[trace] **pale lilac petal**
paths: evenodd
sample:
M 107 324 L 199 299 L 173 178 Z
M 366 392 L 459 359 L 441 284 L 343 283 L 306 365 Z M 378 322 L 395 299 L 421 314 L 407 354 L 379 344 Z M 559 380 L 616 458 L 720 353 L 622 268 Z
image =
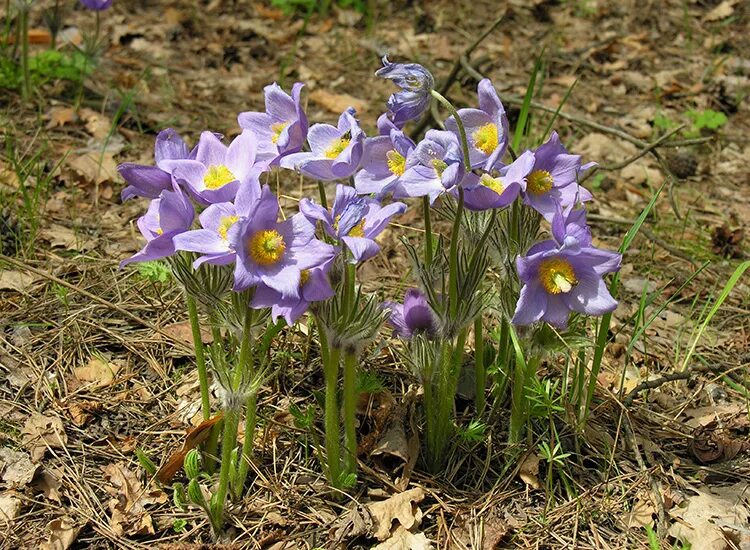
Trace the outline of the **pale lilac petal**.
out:
M 214 165 L 221 165 L 225 163 L 227 148 L 213 132 L 207 131 L 202 132 L 198 143 L 196 155 L 196 160 L 208 167 Z
M 545 313 L 548 305 L 548 295 L 538 282 L 533 281 L 522 287 L 513 318 L 512 323 L 516 325 L 529 325 L 540 320 Z
M 566 298 L 562 295 L 546 295 L 548 296 L 546 311 L 541 319 L 551 325 L 564 330 L 567 327 L 570 310 L 566 302 Z
M 182 250 L 196 252 L 204 254 L 214 254 L 225 253 L 229 251 L 228 243 L 219 236 L 216 232 L 206 229 L 198 229 L 200 230 L 187 231 L 175 236 L 173 240 L 174 244 L 176 250 Z
M 344 236 L 341 239 L 345 244 L 351 253 L 352 257 L 349 261 L 352 263 L 357 263 L 365 261 L 377 255 L 380 249 L 379 245 L 373 240 L 368 238 Z

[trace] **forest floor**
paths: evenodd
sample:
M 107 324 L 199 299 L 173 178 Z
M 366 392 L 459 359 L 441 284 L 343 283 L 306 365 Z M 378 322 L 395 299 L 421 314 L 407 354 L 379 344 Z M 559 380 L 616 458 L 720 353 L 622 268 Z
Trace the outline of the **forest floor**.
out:
M 595 194 L 589 217 L 600 245 L 614 250 L 654 194 L 665 184 L 654 210 L 624 257 L 619 300 L 590 423 L 578 431 L 558 414 L 568 485 L 538 456 L 536 440 L 521 454 L 505 449 L 507 417 L 500 405 L 484 440 L 462 444 L 438 477 L 420 470 L 416 380 L 386 345 L 367 352 L 365 369 L 376 374 L 384 388 L 362 405 L 361 483 L 347 497 L 330 490 L 315 458 L 309 433 L 297 428 L 289 406 L 310 404 L 321 380 L 320 366 L 298 334 L 285 339 L 279 374 L 260 391 L 260 420 L 251 490 L 230 512 L 229 548 L 647 548 L 649 525 L 662 542 L 651 548 L 729 549 L 750 547 L 750 395 L 746 389 L 750 359 L 750 286 L 741 279 L 687 357 L 698 327 L 733 272 L 748 258 L 749 180 L 750 5 L 737 0 L 401 1 L 378 1 L 371 21 L 354 10 L 334 8 L 329 17 L 289 15 L 260 2 L 119 0 L 100 18 L 107 51 L 83 88 L 66 81 L 48 81 L 25 103 L 17 90 L 0 90 L 5 146 L 0 156 L 0 232 L 0 548 L 198 548 L 211 542 L 210 528 L 200 509 L 177 510 L 170 497 L 138 466 L 137 448 L 161 465 L 184 443 L 186 431 L 200 423 L 198 386 L 183 298 L 172 281 L 154 281 L 137 268 L 118 270 L 118 263 L 142 246 L 134 223 L 145 202 L 118 200 L 123 184 L 114 167 L 124 161 L 151 164 L 155 133 L 170 126 L 194 143 L 205 128 L 234 137 L 237 112 L 263 109 L 263 87 L 275 80 L 287 89 L 297 80 L 305 83 L 308 119 L 332 123 L 344 107 L 354 106 L 370 134 L 393 85 L 373 76 L 383 54 L 424 64 L 441 80 L 485 27 L 504 11 L 502 23 L 475 49 L 446 95 L 460 105 L 474 104 L 477 72 L 491 78 L 507 105 L 512 126 L 537 56 L 543 60 L 536 102 L 554 111 L 577 80 L 555 126 L 570 150 L 604 167 L 585 183 Z M 399 237 L 417 238 L 421 219 L 414 207 L 383 235 L 383 252 L 359 270 L 366 287 L 396 299 L 409 268 Z M 61 43 L 93 32 L 94 14 L 77 7 L 66 12 Z M 285 211 L 314 184 L 283 176 L 279 183 Z M 561 380 L 562 364 L 552 358 L 541 367 L 539 377 Z M 44 28 L 43 11 L 55 2 L 39 1 L 31 11 L 31 28 Z M 534 108 L 531 126 L 541 133 L 552 115 Z M 665 384 L 661 377 L 686 368 L 693 374 Z M 685 125 L 637 160 L 637 154 L 681 125 Z M 648 327 L 636 335 L 642 298 Z M 470 418 L 471 399 L 456 402 Z

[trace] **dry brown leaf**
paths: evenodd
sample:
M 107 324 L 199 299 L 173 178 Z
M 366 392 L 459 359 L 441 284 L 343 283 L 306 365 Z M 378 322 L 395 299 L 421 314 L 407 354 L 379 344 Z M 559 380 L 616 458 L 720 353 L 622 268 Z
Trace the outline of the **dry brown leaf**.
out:
M 432 550 L 433 546 L 427 538 L 424 533 L 413 533 L 402 526 L 398 525 L 390 538 L 373 547 L 373 550 Z
M 77 117 L 76 113 L 72 108 L 66 107 L 55 106 L 48 111 L 46 115 L 48 122 L 45 128 L 49 129 L 63 126 L 68 123 L 75 121 Z
M 703 19 L 704 21 L 709 22 L 718 21 L 730 17 L 734 12 L 734 7 L 738 0 L 724 0 L 718 5 L 706 14 Z
M 21 500 L 14 491 L 9 491 L 4 493 L 0 494 L 0 526 L 5 526 L 17 518 L 20 512 L 21 506 Z
M 367 103 L 348 94 L 337 94 L 329 92 L 322 88 L 315 90 L 309 94 L 310 100 L 333 113 L 340 113 L 350 107 L 354 108 L 358 114 L 367 111 Z
M 538 478 L 540 458 L 533 452 L 529 452 L 522 460 L 519 470 L 519 476 L 524 483 L 534 489 L 541 489 L 541 484 Z
M 42 546 L 42 550 L 67 550 L 75 541 L 82 527 L 76 524 L 74 520 L 66 515 L 50 522 L 47 527 L 49 534 L 47 541 Z
M 679 506 L 670 510 L 670 516 L 676 520 L 669 529 L 669 535 L 691 544 L 693 548 L 703 550 L 728 550 L 732 548 L 746 548 L 750 546 L 750 507 L 748 503 L 750 492 L 747 482 L 740 482 L 734 485 L 722 487 L 706 487 L 695 491 L 699 494 L 690 497 Z
M 653 526 L 653 514 L 657 512 L 650 498 L 646 495 L 640 495 L 634 503 L 632 508 L 627 515 L 625 522 L 625 524 L 629 530 L 638 527 Z
M 94 239 L 89 238 L 79 233 L 68 227 L 57 224 L 53 224 L 40 232 L 40 237 L 48 241 L 53 248 L 64 248 L 70 250 L 76 250 L 82 252 L 89 250 L 95 247 L 95 243 Z
M 79 113 L 81 118 L 85 123 L 86 130 L 98 141 L 104 141 L 109 136 L 113 126 L 111 120 L 106 116 L 89 108 L 82 108 Z
M 36 479 L 33 484 L 34 489 L 40 492 L 48 499 L 54 502 L 60 503 L 61 501 L 60 491 L 59 490 L 61 485 L 60 480 L 62 475 L 58 469 L 55 474 L 45 470 Z
M 406 529 L 410 529 L 421 522 L 422 512 L 415 504 L 424 500 L 425 491 L 418 487 L 392 496 L 384 501 L 369 503 L 366 506 L 374 523 L 373 536 L 383 542 L 391 536 L 392 523 L 395 520 Z
M 11 449 L 7 447 L 0 447 L 0 480 L 2 480 L 11 488 L 22 488 L 26 485 L 31 482 L 39 466 L 38 464 L 33 464 L 25 452 L 17 451 Z
M 20 293 L 24 293 L 39 277 L 26 272 L 13 270 L 3 270 L 0 274 L 0 290 L 14 290 Z
M 63 424 L 59 417 L 53 416 L 47 416 L 37 413 L 33 413 L 26 422 L 22 430 L 22 441 L 25 447 L 30 450 L 32 462 L 37 462 L 43 457 L 48 447 L 51 448 L 64 448 L 67 442 L 67 438 Z
M 111 385 L 115 378 L 120 368 L 117 364 L 104 360 L 103 358 L 94 356 L 88 362 L 85 366 L 78 367 L 74 369 L 74 375 L 77 380 L 86 384 L 88 389 L 93 390 L 105 387 Z
M 105 151 L 104 153 L 98 152 L 86 152 L 82 154 L 69 156 L 66 163 L 81 180 L 85 183 L 103 183 L 109 181 L 115 181 L 117 178 L 117 164 L 114 159 L 113 154 Z
M 189 321 L 184 321 L 165 326 L 162 331 L 176 340 L 183 342 L 191 346 L 193 345 L 192 328 Z M 213 337 L 211 331 L 206 327 L 201 327 L 201 339 L 204 344 L 209 344 L 213 342 Z
M 103 488 L 114 497 L 107 503 L 111 512 L 110 526 L 117 535 L 122 536 L 126 534 L 132 535 L 155 534 L 152 517 L 145 508 L 148 504 L 165 503 L 168 495 L 157 489 L 153 490 L 145 489 L 140 482 L 135 474 L 122 463 L 112 463 L 102 468 L 106 477 L 111 484 Z

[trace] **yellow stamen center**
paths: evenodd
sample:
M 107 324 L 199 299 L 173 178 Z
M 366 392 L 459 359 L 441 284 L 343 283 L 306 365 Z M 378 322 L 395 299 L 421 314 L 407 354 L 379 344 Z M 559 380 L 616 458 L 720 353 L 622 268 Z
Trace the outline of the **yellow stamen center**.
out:
M 573 268 L 569 262 L 560 257 L 547 259 L 542 261 L 539 267 L 539 279 L 546 291 L 551 294 L 557 294 L 570 292 L 573 287 L 578 284 Z
M 237 179 L 227 166 L 223 165 L 210 165 L 203 178 L 206 188 L 213 190 L 218 189 L 231 182 Z
M 351 140 L 349 139 L 341 138 L 333 141 L 330 145 L 325 151 L 326 158 L 330 159 L 334 159 L 340 155 L 346 148 L 349 144 Z
M 440 159 L 433 159 L 431 162 L 434 169 L 438 177 L 442 177 L 443 173 L 448 166 L 446 162 Z
M 271 130 L 273 133 L 271 138 L 272 144 L 276 144 L 281 134 L 286 127 L 292 122 L 287 121 L 285 122 L 276 123 L 271 125 Z
M 286 245 L 282 236 L 275 230 L 262 230 L 255 233 L 249 240 L 247 244 L 247 251 L 252 260 L 258 265 L 267 266 L 277 263 L 282 257 L 286 248 Z
M 227 234 L 229 229 L 240 219 L 236 216 L 225 216 L 220 219 L 220 223 L 218 228 L 218 232 L 222 239 L 227 240 Z
M 505 187 L 503 182 L 500 177 L 493 178 L 489 173 L 484 173 L 480 178 L 480 183 L 493 191 L 499 195 L 504 191 Z
M 492 153 L 497 148 L 499 143 L 498 136 L 498 129 L 496 124 L 490 123 L 477 129 L 472 135 L 475 148 L 488 155 Z
M 549 171 L 543 170 L 536 170 L 527 175 L 527 192 L 537 195 L 541 195 L 550 191 L 553 186 L 553 179 Z
M 159 235 L 163 235 L 164 232 L 163 229 L 159 228 L 156 230 L 156 234 Z
M 406 161 L 405 157 L 395 150 L 391 150 L 386 153 L 388 169 L 392 172 L 391 173 L 397 176 L 401 176 L 405 171 L 405 165 Z
M 360 238 L 365 236 L 364 231 L 364 227 L 366 219 L 362 217 L 362 220 L 358 223 L 348 232 L 348 236 L 353 237 L 360 237 Z
M 300 287 L 304 286 L 308 281 L 310 276 L 310 271 L 305 269 L 306 270 L 301 270 L 300 277 Z

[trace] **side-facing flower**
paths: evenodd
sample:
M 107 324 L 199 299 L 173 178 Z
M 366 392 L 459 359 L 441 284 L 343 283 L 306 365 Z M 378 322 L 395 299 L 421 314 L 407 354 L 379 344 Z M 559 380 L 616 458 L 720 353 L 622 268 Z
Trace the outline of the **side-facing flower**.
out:
M 165 161 L 159 164 L 170 171 L 177 182 L 185 185 L 195 199 L 203 205 L 233 201 L 240 186 L 252 179 L 263 166 L 263 164 L 256 165 L 256 139 L 251 131 L 245 130 L 226 147 L 213 132 L 203 132 L 196 148 L 194 159 Z
M 162 191 L 158 198 L 152 200 L 147 211 L 137 222 L 140 231 L 147 241 L 145 247 L 132 257 L 124 260 L 120 264 L 121 268 L 132 262 L 149 261 L 171 256 L 175 251 L 174 238 L 189 229 L 193 222 L 195 213 L 192 204 L 179 187 L 175 186 L 172 191 Z
M 315 238 L 315 227 L 303 214 L 299 213 L 282 222 L 277 222 L 279 207 L 277 199 L 268 186 L 264 186 L 260 197 L 252 206 L 246 218 L 238 221 L 238 229 L 228 235 L 232 249 L 236 251 L 235 279 L 234 290 L 239 291 L 263 284 L 273 289 L 285 298 L 298 298 L 302 271 L 309 270 L 322 265 L 335 255 L 335 248 Z
M 400 130 L 400 128 L 396 126 L 390 118 L 388 112 L 381 114 L 378 118 L 376 124 L 378 130 L 378 134 L 382 136 L 389 136 L 392 130 Z
M 170 172 L 164 170 L 164 161 L 190 159 L 190 152 L 187 145 L 175 130 L 170 128 L 159 132 L 155 141 L 154 154 L 156 166 L 141 165 L 134 163 L 122 163 L 116 168 L 128 185 L 122 191 L 120 198 L 124 201 L 134 197 L 157 198 L 163 190 L 169 190 L 172 186 L 172 178 Z
M 431 204 L 441 194 L 452 189 L 462 181 L 465 175 L 462 152 L 458 139 L 453 133 L 447 131 L 429 130 L 425 136 L 408 157 L 404 172 L 399 179 L 393 190 L 393 197 L 398 198 L 429 196 Z
M 529 205 L 543 215 L 547 221 L 551 221 L 558 206 L 567 213 L 576 203 L 588 201 L 593 198 L 590 192 L 578 184 L 578 175 L 583 170 L 589 168 L 591 163 L 582 167 L 580 156 L 569 154 L 561 143 L 557 133 L 553 132 L 549 140 L 535 150 L 535 163 L 531 173 L 526 177 L 527 185 L 524 194 L 524 203 Z
M 226 202 L 209 205 L 198 217 L 202 228 L 177 235 L 174 239 L 175 249 L 196 252 L 202 254 L 193 264 L 196 269 L 203 263 L 218 265 L 225 265 L 235 262 L 236 253 L 232 243 L 237 241 L 234 235 L 238 229 L 238 222 L 252 212 L 255 202 L 260 199 L 262 193 L 257 170 L 253 177 L 242 185 L 238 191 L 234 203 Z
M 258 141 L 257 152 L 257 160 L 277 164 L 281 156 L 297 152 L 301 150 L 308 133 L 308 121 L 301 102 L 301 91 L 304 85 L 298 82 L 292 86 L 291 95 L 287 94 L 278 84 L 274 83 L 264 88 L 266 112 L 243 112 L 238 115 L 238 123 L 241 128 L 251 130 L 255 135 Z
M 280 161 L 280 165 L 285 168 L 298 170 L 302 173 L 312 178 L 327 181 L 346 178 L 352 175 L 357 169 L 362 157 L 364 140 L 365 136 L 354 116 L 354 110 L 350 108 L 342 113 L 336 126 L 325 124 L 316 124 L 311 127 L 308 134 L 308 140 L 311 151 L 296 153 L 283 157 Z
M 87 8 L 96 11 L 102 11 L 107 9 L 111 7 L 113 3 L 113 0 L 80 0 L 80 3 Z
M 561 328 L 566 328 L 570 311 L 597 316 L 613 311 L 618 304 L 612 297 L 603 279 L 603 275 L 619 270 L 622 255 L 593 247 L 576 219 L 567 224 L 563 221 L 557 221 L 557 229 L 553 229 L 554 239 L 541 242 L 531 247 L 526 256 L 517 258 L 516 263 L 519 276 L 523 284 L 513 320 L 513 324 L 526 325 L 542 320 Z
M 503 167 L 495 173 L 486 171 L 479 175 L 470 172 L 462 183 L 465 190 L 465 205 L 467 209 L 479 211 L 497 208 L 504 208 L 511 204 L 526 188 L 526 178 L 533 168 L 534 162 L 534 154 L 530 151 L 526 151 L 511 164 Z
M 392 80 L 402 90 L 391 95 L 387 102 L 391 120 L 398 129 L 402 128 L 406 122 L 419 118 L 429 106 L 431 101 L 431 91 L 434 87 L 434 78 L 428 70 L 421 65 L 413 63 L 406 64 L 390 63 L 385 55 L 382 59 L 383 67 L 376 72 L 376 76 Z
M 380 248 L 375 239 L 385 228 L 394 215 L 402 213 L 406 210 L 406 205 L 400 202 L 392 203 L 386 206 L 381 206 L 377 200 L 358 196 L 356 190 L 349 186 L 338 184 L 334 203 L 330 211 L 308 199 L 301 199 L 300 204 L 300 210 L 313 224 L 317 221 L 321 222 L 327 234 L 345 244 L 351 253 L 350 263 L 358 263 L 364 261 L 374 256 L 379 252 Z
M 355 174 L 354 178 L 357 194 L 373 194 L 384 195 L 390 192 L 397 184 L 399 179 L 404 173 L 406 169 L 407 158 L 415 146 L 414 142 L 401 131 L 393 129 L 390 134 L 365 139 L 364 152 L 362 163 L 362 169 Z
M 472 168 L 483 166 L 488 170 L 496 165 L 497 161 L 501 160 L 508 147 L 509 123 L 504 107 L 494 87 L 489 79 L 482 79 L 478 85 L 478 95 L 479 109 L 467 108 L 458 110 L 458 114 L 463 122 L 469 144 L 469 154 Z M 459 136 L 459 132 L 455 120 L 452 116 L 445 121 L 446 129 Z
M 271 315 L 274 320 L 282 316 L 290 326 L 306 312 L 311 303 L 327 300 L 335 294 L 328 278 L 328 272 L 333 262 L 331 258 L 321 266 L 307 270 L 301 270 L 299 297 L 286 297 L 274 289 L 263 284 L 259 285 L 255 290 L 250 306 L 257 309 L 271 307 Z
M 384 302 L 383 307 L 391 311 L 388 323 L 394 330 L 395 335 L 406 339 L 410 339 L 417 334 L 423 334 L 429 337 L 437 336 L 438 329 L 438 321 L 424 294 L 415 287 L 406 292 L 403 304 L 392 302 Z

